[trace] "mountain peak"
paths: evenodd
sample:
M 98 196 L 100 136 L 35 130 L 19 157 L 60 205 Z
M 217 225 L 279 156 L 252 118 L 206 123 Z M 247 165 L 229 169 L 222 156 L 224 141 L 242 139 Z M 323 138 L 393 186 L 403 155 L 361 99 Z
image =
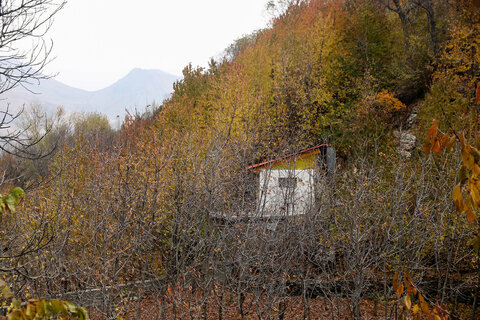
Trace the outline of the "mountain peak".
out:
M 70 87 L 54 79 L 47 79 L 29 89 L 38 94 L 34 94 L 20 87 L 9 91 L 4 94 L 5 100 L 0 101 L 0 107 L 7 103 L 20 106 L 34 103 L 38 103 L 49 109 L 54 109 L 59 106 L 75 111 L 94 112 L 100 112 L 105 114 L 110 118 L 114 118 L 118 115 L 123 116 L 125 113 L 125 109 L 134 110 L 144 110 L 145 106 L 155 101 L 162 102 L 173 90 L 173 83 L 181 78 L 181 77 L 170 74 L 161 70 L 152 69 L 134 68 L 122 78 L 111 85 L 103 89 L 95 91 L 87 91 Z
M 125 77 L 132 75 L 145 74 L 159 74 L 169 77 L 181 78 L 180 77 L 166 72 L 158 69 L 148 69 L 136 67 L 137 68 L 133 68 Z

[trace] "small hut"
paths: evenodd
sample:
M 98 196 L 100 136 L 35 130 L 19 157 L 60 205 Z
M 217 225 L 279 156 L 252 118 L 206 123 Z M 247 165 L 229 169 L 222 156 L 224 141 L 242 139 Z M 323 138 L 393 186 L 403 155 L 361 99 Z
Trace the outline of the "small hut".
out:
M 253 170 L 258 173 L 258 187 L 256 217 L 272 217 L 301 215 L 307 213 L 315 204 L 319 200 L 319 195 L 324 189 L 327 176 L 334 172 L 336 168 L 336 157 L 334 149 L 329 145 L 323 144 L 299 152 L 287 155 L 281 158 L 252 165 L 248 169 Z

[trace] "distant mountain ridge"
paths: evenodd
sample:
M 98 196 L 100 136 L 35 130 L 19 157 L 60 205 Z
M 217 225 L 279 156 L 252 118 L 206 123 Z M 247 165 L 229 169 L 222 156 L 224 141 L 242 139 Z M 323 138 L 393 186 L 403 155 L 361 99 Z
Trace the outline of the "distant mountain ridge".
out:
M 125 109 L 143 111 L 145 107 L 155 101 L 160 103 L 173 92 L 173 83 L 182 78 L 160 70 L 135 68 L 122 78 L 108 87 L 95 91 L 89 91 L 72 87 L 62 83 L 52 78 L 41 81 L 39 85 L 35 84 L 28 85 L 28 90 L 19 86 L 3 94 L 0 101 L 0 108 L 5 109 L 8 103 L 12 109 L 17 109 L 22 106 L 36 103 L 41 105 L 47 110 L 55 110 L 59 105 L 69 111 L 100 112 L 112 119 L 118 115 L 123 118 L 125 114 Z

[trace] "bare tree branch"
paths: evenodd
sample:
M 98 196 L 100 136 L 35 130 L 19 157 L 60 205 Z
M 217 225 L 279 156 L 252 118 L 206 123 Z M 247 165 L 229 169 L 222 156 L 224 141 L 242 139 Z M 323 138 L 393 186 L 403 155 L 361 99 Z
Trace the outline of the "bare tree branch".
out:
M 50 77 L 42 72 L 51 59 L 52 42 L 47 42 L 43 38 L 52 25 L 53 17 L 65 4 L 66 0 L 0 0 L 0 95 L 19 86 L 31 91 L 28 85 Z M 31 148 L 40 142 L 43 137 L 32 139 L 26 134 L 26 130 L 16 128 L 13 123 L 23 111 L 11 112 L 8 104 L 6 110 L 0 110 L 0 150 L 24 158 L 37 158 L 41 156 Z

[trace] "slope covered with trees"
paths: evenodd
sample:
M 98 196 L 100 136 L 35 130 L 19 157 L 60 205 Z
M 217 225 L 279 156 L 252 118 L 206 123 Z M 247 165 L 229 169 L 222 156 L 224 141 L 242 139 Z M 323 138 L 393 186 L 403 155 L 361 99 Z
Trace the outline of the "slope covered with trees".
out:
M 174 94 L 152 113 L 127 118 L 120 131 L 114 133 L 100 118 L 76 122 L 74 131 L 60 124 L 51 130 L 52 137 L 59 132 L 64 139 L 44 163 L 2 158 L 3 168 L 29 168 L 31 175 L 20 169 L 1 187 L 8 188 L 20 184 L 28 191 L 16 214 L 2 215 L 0 271 L 19 296 L 63 296 L 77 292 L 74 301 L 91 307 L 93 316 L 143 318 L 150 314 L 162 318 L 269 319 L 362 318 L 369 314 L 384 318 L 411 317 L 477 319 L 480 292 L 479 227 L 475 188 L 480 172 L 474 143 L 479 127 L 480 37 L 480 9 L 475 1 L 413 0 L 372 0 L 326 1 L 290 1 L 272 20 L 270 27 L 238 40 L 226 50 L 225 59 L 211 62 L 207 69 L 186 66 L 183 79 L 174 85 Z M 318 201 L 308 214 L 277 225 L 219 221 L 218 216 L 231 217 L 254 210 L 257 185 L 247 166 L 326 142 L 334 146 L 339 157 L 337 173 L 318 190 Z M 405 131 L 419 140 L 407 157 L 398 149 Z M 472 209 L 459 205 L 461 192 Z M 92 287 L 100 293 L 92 302 Z M 46 141 L 36 147 L 50 149 Z M 465 168 L 456 173 L 461 162 Z

